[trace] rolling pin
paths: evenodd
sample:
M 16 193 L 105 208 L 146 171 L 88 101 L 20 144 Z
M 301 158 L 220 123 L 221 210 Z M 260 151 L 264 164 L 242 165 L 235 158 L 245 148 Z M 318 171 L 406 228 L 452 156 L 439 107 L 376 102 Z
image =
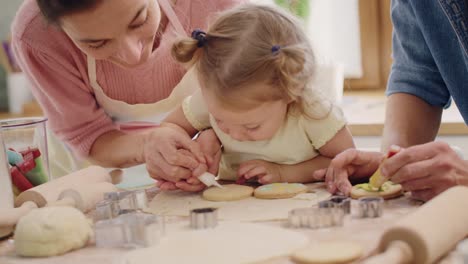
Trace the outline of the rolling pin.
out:
M 15 206 L 18 208 L 10 209 L 0 210 L 0 228 L 8 228 L 15 225 L 19 218 L 34 208 L 43 207 L 48 203 L 57 201 L 60 195 L 63 191 L 71 189 L 76 190 L 82 190 L 98 183 L 107 182 L 114 182 L 112 177 L 104 168 L 96 166 L 90 166 L 90 167 L 74 172 L 70 174 L 35 187 L 20 194 L 15 201 Z
M 96 204 L 100 201 L 104 199 L 104 194 L 107 192 L 114 192 L 118 191 L 117 187 L 111 183 L 105 182 L 100 182 L 102 183 L 89 184 L 64 190 L 58 195 L 58 200 L 47 203 L 46 206 L 67 206 L 74 207 L 85 213 L 95 208 Z M 12 209 L 0 210 L 0 228 L 5 228 L 15 226 L 19 219 L 33 209 L 38 208 L 37 204 L 32 201 L 26 201 L 21 207 Z
M 80 188 L 80 186 L 89 186 L 96 183 L 105 182 L 115 183 L 112 177 L 106 169 L 98 166 L 91 166 L 86 168 L 37 186 L 21 193 L 15 200 L 15 206 L 19 207 L 27 201 L 31 201 L 37 204 L 38 207 L 44 207 L 49 202 L 57 201 L 60 193 L 67 189 L 73 189 Z
M 93 184 L 82 188 L 74 189 L 68 189 L 63 191 L 59 196 L 57 201 L 51 202 L 46 205 L 49 206 L 65 206 L 74 207 L 84 213 L 86 213 L 96 208 L 96 204 L 104 199 L 104 194 L 110 192 L 117 192 L 118 188 L 114 184 L 106 182 L 101 183 Z
M 381 254 L 371 257 L 364 262 L 368 264 L 375 263 L 415 263 L 419 264 L 432 263 L 436 261 L 441 257 L 446 254 L 460 241 L 468 235 L 468 210 L 466 210 L 468 203 L 468 187 L 458 186 L 449 189 L 439 195 L 419 208 L 418 210 L 397 222 L 396 224 L 385 231 L 380 240 L 378 250 Z

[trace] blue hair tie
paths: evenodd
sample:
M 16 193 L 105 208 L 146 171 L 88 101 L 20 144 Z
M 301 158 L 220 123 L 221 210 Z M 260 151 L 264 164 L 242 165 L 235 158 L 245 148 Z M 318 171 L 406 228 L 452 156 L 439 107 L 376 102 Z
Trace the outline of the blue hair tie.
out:
M 199 42 L 197 42 L 197 47 L 199 48 L 204 46 L 206 44 L 207 40 L 206 36 L 206 32 L 205 32 L 200 29 L 196 29 L 192 31 L 191 37 Z
M 274 54 L 278 53 L 281 49 L 281 46 L 279 45 L 273 45 L 271 49 L 271 52 Z

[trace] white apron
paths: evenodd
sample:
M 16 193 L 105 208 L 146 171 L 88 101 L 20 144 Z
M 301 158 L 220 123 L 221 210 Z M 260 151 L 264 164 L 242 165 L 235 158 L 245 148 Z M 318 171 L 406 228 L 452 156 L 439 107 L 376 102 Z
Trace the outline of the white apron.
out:
M 123 131 L 135 129 L 148 128 L 156 126 L 173 110 L 182 103 L 183 99 L 191 94 L 199 87 L 197 78 L 193 68 L 189 70 L 167 98 L 154 103 L 144 104 L 129 104 L 125 102 L 113 99 L 107 96 L 97 81 L 96 68 L 96 62 L 94 58 L 87 56 L 88 70 L 88 76 L 96 98 L 98 103 L 105 111 L 120 127 Z M 117 186 L 124 188 L 134 188 L 152 184 L 155 182 L 149 175 L 146 170 L 145 163 L 131 168 L 124 169 L 123 182 Z M 159 0 L 160 7 L 167 17 L 169 21 L 166 30 L 170 23 L 177 31 L 172 33 L 184 36 L 186 35 L 183 27 L 170 4 L 167 0 Z M 155 53 L 150 59 L 156 61 L 161 53 Z M 161 42 L 161 45 L 170 45 L 173 43 Z

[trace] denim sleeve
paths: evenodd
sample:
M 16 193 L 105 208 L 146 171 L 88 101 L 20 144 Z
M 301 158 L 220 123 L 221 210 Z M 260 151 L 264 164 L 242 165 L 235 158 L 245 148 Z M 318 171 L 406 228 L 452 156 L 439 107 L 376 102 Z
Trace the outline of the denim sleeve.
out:
M 431 105 L 443 107 L 447 107 L 450 103 L 450 94 L 431 53 L 426 41 L 430 41 L 430 36 L 421 31 L 420 23 L 423 23 L 414 12 L 412 0 L 392 0 L 391 15 L 394 28 L 393 33 L 393 63 L 387 87 L 386 95 L 390 95 L 396 93 L 406 93 L 414 95 L 424 100 Z M 425 8 L 420 3 L 420 8 Z

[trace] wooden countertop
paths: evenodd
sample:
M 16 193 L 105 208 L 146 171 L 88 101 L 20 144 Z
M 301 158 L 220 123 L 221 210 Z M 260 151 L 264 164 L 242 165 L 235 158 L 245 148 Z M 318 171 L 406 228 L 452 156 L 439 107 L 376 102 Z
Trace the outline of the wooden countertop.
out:
M 381 136 L 383 131 L 385 112 L 385 106 L 386 98 L 383 89 L 379 91 L 349 91 L 345 92 L 341 105 L 349 123 L 350 130 L 354 136 Z M 442 123 L 439 131 L 439 135 L 468 135 L 468 128 L 464 122 L 462 117 L 459 112 L 454 103 L 449 109 L 444 110 L 442 118 Z
M 386 201 L 384 207 L 384 212 L 383 216 L 378 218 L 360 219 L 353 217 L 350 215 L 346 217 L 344 225 L 340 227 L 313 230 L 309 229 L 290 229 L 296 232 L 300 232 L 307 236 L 311 243 L 329 241 L 353 241 L 365 247 L 364 256 L 370 256 L 378 244 L 379 239 L 386 228 L 402 217 L 412 212 L 419 207 L 420 204 L 406 196 L 392 200 Z M 20 258 L 15 255 L 13 239 L 0 242 L 0 263 L 5 264 L 40 264 L 44 263 L 53 264 L 72 264 L 76 263 L 99 264 L 114 264 L 117 259 L 122 259 L 125 253 L 129 252 L 129 249 L 121 249 L 115 248 L 109 249 L 97 248 L 91 243 L 86 248 L 70 252 L 62 256 L 47 258 Z M 460 263 L 460 256 L 455 252 L 451 252 L 439 263 L 450 264 Z M 168 217 L 172 220 L 166 224 L 166 230 L 170 230 L 183 221 L 188 221 L 188 218 L 178 217 Z M 287 257 L 282 257 L 259 263 L 260 264 L 293 264 Z M 279 227 L 284 226 L 282 221 L 258 222 L 260 224 L 271 225 Z M 352 201 L 352 207 L 357 206 L 357 201 Z

